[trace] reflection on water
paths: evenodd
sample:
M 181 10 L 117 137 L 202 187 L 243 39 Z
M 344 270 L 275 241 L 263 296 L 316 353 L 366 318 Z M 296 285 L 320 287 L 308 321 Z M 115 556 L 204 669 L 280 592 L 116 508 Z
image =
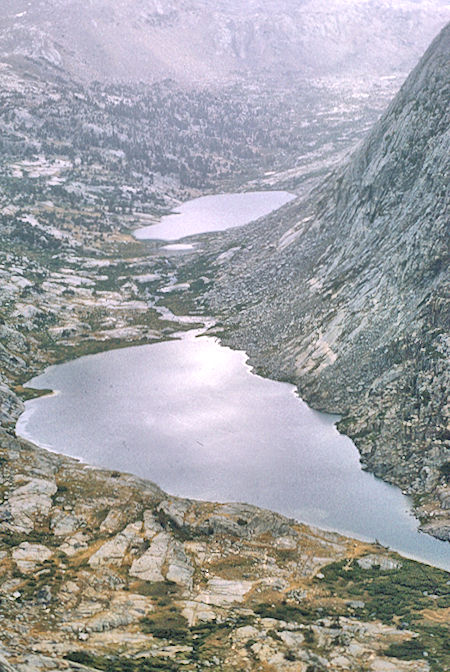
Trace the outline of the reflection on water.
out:
M 450 567 L 450 545 L 417 532 L 417 522 L 409 512 L 409 502 L 397 489 L 360 470 L 358 452 L 352 442 L 337 432 L 333 417 L 313 411 L 295 395 L 293 386 L 264 379 L 250 373 L 245 354 L 220 346 L 215 339 L 188 332 L 180 340 L 112 351 L 86 357 L 54 367 L 30 382 L 33 387 L 57 389 L 61 394 L 28 402 L 17 426 L 18 434 L 39 444 L 101 466 L 131 472 L 154 481 L 172 494 L 215 501 L 244 501 L 280 512 L 303 521 L 381 542 L 405 553 L 443 567 Z
M 272 212 L 296 197 L 284 191 L 263 191 L 259 192 L 236 193 L 213 195 L 198 198 L 184 203 L 177 209 L 176 213 L 163 217 L 159 223 L 141 228 L 134 232 L 135 237 L 140 240 L 151 239 L 176 240 L 190 235 L 223 230 L 246 224 Z

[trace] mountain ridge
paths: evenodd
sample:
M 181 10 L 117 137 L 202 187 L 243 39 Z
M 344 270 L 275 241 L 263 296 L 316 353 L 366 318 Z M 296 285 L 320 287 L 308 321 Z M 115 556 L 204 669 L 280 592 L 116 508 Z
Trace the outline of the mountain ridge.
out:
M 72 0 L 41 0 L 32 6 L 24 0 L 11 0 L 9 9 L 0 20 L 0 56 L 20 58 L 57 75 L 67 75 L 83 80 L 151 82 L 169 77 L 187 83 L 215 85 L 251 78 L 276 80 L 307 75 L 308 77 L 362 73 L 367 77 L 399 71 L 407 72 L 434 35 L 450 17 L 450 4 L 441 1 L 391 3 L 387 0 L 349 2 L 313 0 L 294 4 L 288 0 L 259 0 L 253 3 L 208 3 L 201 0 L 186 0 L 182 3 L 167 0 L 163 3 L 153 0 L 83 3 Z

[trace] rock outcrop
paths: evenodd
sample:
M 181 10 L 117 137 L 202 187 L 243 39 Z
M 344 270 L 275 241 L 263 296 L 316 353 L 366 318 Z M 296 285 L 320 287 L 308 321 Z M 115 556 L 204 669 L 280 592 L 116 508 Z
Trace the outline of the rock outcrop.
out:
M 26 509 L 26 517 L 15 516 L 0 525 L 0 621 L 2 625 L 0 669 L 9 672 L 97 671 L 132 672 L 190 670 L 255 671 L 263 669 L 296 672 L 307 670 L 429 672 L 446 666 L 444 621 L 447 611 L 448 573 L 401 558 L 386 549 L 307 527 L 268 511 L 241 504 L 220 505 L 170 497 L 153 484 L 128 475 L 81 465 L 77 461 L 41 450 L 0 430 L 1 493 L 5 509 L 28 492 L 36 505 Z M 415 658 L 417 640 L 429 657 Z M 391 594 L 393 584 L 399 586 L 394 600 Z

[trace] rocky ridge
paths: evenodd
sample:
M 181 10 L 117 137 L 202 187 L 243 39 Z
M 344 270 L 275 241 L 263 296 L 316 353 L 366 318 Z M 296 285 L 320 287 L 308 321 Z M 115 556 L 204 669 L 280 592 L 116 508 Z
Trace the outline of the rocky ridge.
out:
M 216 265 L 214 286 L 207 296 L 207 309 L 222 316 L 224 342 L 248 351 L 251 363 L 261 372 L 297 383 L 301 396 L 318 408 L 344 414 L 340 427 L 355 440 L 367 468 L 416 496 L 426 531 L 449 540 L 448 441 L 448 388 L 447 247 L 449 196 L 446 178 L 449 172 L 449 96 L 450 29 L 448 25 L 434 42 L 386 112 L 346 166 L 339 169 L 306 199 L 292 202 L 266 221 L 240 232 L 228 232 L 221 237 L 218 250 L 231 249 L 226 255 L 207 258 Z
M 102 0 L 92 3 L 81 3 L 77 0 L 40 0 L 30 4 L 27 0 L 10 0 L 0 20 L 0 52 L 17 62 L 32 63 L 57 77 L 71 76 L 81 80 L 151 82 L 169 77 L 182 82 L 215 85 L 250 79 L 292 80 L 300 75 L 311 77 L 353 75 L 390 75 L 393 70 L 407 72 L 432 38 L 450 17 L 450 5 L 444 0 L 403 0 L 394 3 L 387 0 L 310 0 L 299 2 L 288 0 L 260 0 L 256 2 L 185 0 L 181 3 L 174 0 L 142 0 L 138 2 Z

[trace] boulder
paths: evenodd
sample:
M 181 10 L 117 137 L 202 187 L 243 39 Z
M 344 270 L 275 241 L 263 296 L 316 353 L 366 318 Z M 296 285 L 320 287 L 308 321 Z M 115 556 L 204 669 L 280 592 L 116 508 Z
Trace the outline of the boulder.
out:
M 49 559 L 53 554 L 47 547 L 41 544 L 35 544 L 27 542 L 24 542 L 12 551 L 12 556 L 20 571 L 24 573 L 32 572 L 36 567 L 36 566 Z
M 188 620 L 189 627 L 193 627 L 199 622 L 209 622 L 216 619 L 216 614 L 210 605 L 195 601 L 187 601 L 182 611 L 182 615 Z
M 145 538 L 151 539 L 158 533 L 163 531 L 163 527 L 161 525 L 156 519 L 151 510 L 145 510 L 143 516 L 143 522 L 144 534 Z
M 9 500 L 0 507 L 0 520 L 3 520 L 6 526 L 17 532 L 28 533 L 32 531 L 37 520 L 48 515 L 52 505 L 52 501 L 51 497 L 56 493 L 57 487 L 55 482 L 41 479 L 31 479 L 24 485 L 14 490 L 10 495 Z
M 129 525 L 112 539 L 106 542 L 90 557 L 89 561 L 90 567 L 98 567 L 104 564 L 111 564 L 118 565 L 122 564 L 124 557 L 132 542 L 139 540 L 139 534 L 142 528 L 142 523 L 138 521 Z
M 155 536 L 150 546 L 144 554 L 133 562 L 129 574 L 134 577 L 147 581 L 151 581 L 155 582 L 165 580 L 162 571 L 171 540 L 170 535 L 162 531 Z
M 87 535 L 82 532 L 77 532 L 72 536 L 65 539 L 64 543 L 60 545 L 60 550 L 70 557 L 77 554 L 79 552 L 88 548 L 88 539 Z
M 81 521 L 75 516 L 73 514 L 61 511 L 57 511 L 53 516 L 51 521 L 50 526 L 55 536 L 66 536 L 76 531 L 79 527 Z
M 226 606 L 235 602 L 242 602 L 246 594 L 251 590 L 253 583 L 249 581 L 228 580 L 218 577 L 214 577 L 208 581 L 207 589 L 198 595 L 196 599 L 201 602 L 218 606 Z
M 401 568 L 402 564 L 401 562 L 395 559 L 381 555 L 371 554 L 362 557 L 357 560 L 357 563 L 361 569 L 369 570 L 375 567 L 379 567 L 382 571 L 395 570 Z
M 174 542 L 170 545 L 167 559 L 168 563 L 168 568 L 166 576 L 167 579 L 173 581 L 177 584 L 192 590 L 193 577 L 194 573 L 194 568 L 190 559 L 185 553 L 183 545 L 178 542 Z

